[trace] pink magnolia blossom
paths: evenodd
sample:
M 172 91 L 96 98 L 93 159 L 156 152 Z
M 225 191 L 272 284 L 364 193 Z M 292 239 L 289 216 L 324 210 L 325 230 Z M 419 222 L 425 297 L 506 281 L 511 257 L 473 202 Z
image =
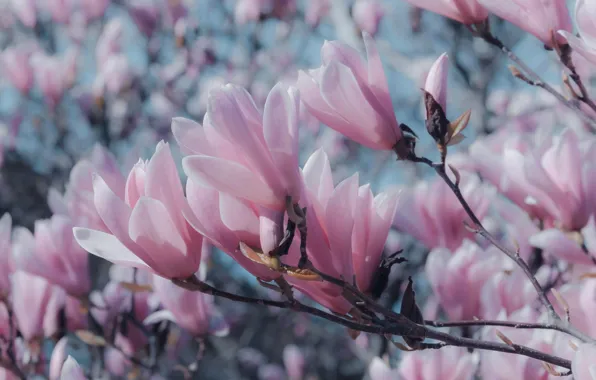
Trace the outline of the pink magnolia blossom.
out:
M 596 345 L 587 343 L 584 343 L 578 347 L 578 350 L 573 358 L 572 365 L 572 370 L 574 379 L 579 380 L 596 380 Z
M 101 67 L 100 71 L 95 80 L 94 85 L 94 91 L 100 96 L 105 92 L 117 95 L 126 89 L 129 88 L 135 75 L 130 65 L 128 58 L 123 54 L 115 54 L 109 56 Z
M 164 320 L 172 321 L 196 337 L 212 334 L 219 336 L 223 336 L 227 335 L 229 328 L 227 323 L 213 302 L 213 297 L 205 294 L 184 289 L 174 284 L 169 280 L 155 276 L 153 279 L 153 285 L 155 293 L 164 308 L 165 309 L 156 312 L 146 318 L 144 323 L 149 324 Z
M 561 135 L 554 138 L 546 138 L 534 144 L 528 142 L 522 137 L 508 141 L 499 154 L 493 154 L 485 150 L 481 174 L 496 186 L 509 198 L 530 213 L 534 217 L 541 219 L 546 228 L 557 227 L 571 231 L 583 228 L 596 207 L 596 200 L 591 189 L 596 178 L 594 160 L 596 153 L 596 145 L 591 137 L 580 140 L 574 131 L 566 128 Z M 473 157 L 477 160 L 481 155 L 481 150 L 472 149 Z
M 449 59 L 446 53 L 443 53 L 434 63 L 429 72 L 425 81 L 424 90 L 432 95 L 435 100 L 440 104 L 444 112 L 447 113 L 447 89 L 448 69 Z
M 11 243 L 12 225 L 12 219 L 9 213 L 5 213 L 0 219 L 0 298 L 6 297 L 10 292 L 10 275 L 13 271 L 14 265 L 11 251 L 12 247 Z
M 258 21 L 259 18 L 262 11 L 262 7 L 267 3 L 267 0 L 238 0 L 235 7 L 234 14 L 235 22 L 240 25 L 250 22 Z
M 374 357 L 370 363 L 367 370 L 368 375 L 371 380 L 382 380 L 399 379 L 399 374 L 397 368 L 393 369 L 382 359 L 378 357 Z
M 567 9 L 566 0 L 513 0 L 509 1 L 493 0 L 478 0 L 478 2 L 492 13 L 510 22 L 541 40 L 546 46 L 552 46 L 552 34 L 560 30 L 572 32 L 572 23 Z
M 29 60 L 33 52 L 33 48 L 22 46 L 10 47 L 4 50 L 0 55 L 0 67 L 2 75 L 7 80 L 17 89 L 23 94 L 28 94 L 34 83 L 34 72 Z
M 93 173 L 97 172 L 114 192 L 119 197 L 124 197 L 126 180 L 120 170 L 113 154 L 101 145 L 95 144 L 89 156 L 78 161 L 71 170 L 65 193 L 61 195 L 55 188 L 50 188 L 48 195 L 48 205 L 53 213 L 68 216 L 76 226 L 82 226 L 100 230 L 106 232 L 107 228 L 98 213 L 94 204 L 93 183 Z
M 574 264 L 593 265 L 596 260 L 596 225 L 592 216 L 587 225 L 579 232 L 565 232 L 555 228 L 548 229 L 541 231 L 530 237 L 529 242 L 535 247 L 543 249 L 546 253 Z
M 373 149 L 390 150 L 394 149 L 402 137 L 401 131 L 394 114 L 393 107 L 382 63 L 374 41 L 369 34 L 363 33 L 367 54 L 366 62 L 355 49 L 338 41 L 326 42 L 321 49 L 322 67 L 308 72 L 300 71 L 298 76 L 297 85 L 300 90 L 303 101 L 310 113 L 323 123 L 359 143 Z
M 21 271 L 17 271 L 11 275 L 12 291 L 12 305 L 18 328 L 26 341 L 31 341 L 35 339 L 43 337 L 43 322 L 46 309 L 51 296 L 53 286 L 43 278 Z
M 25 26 L 29 28 L 33 28 L 37 21 L 37 11 L 35 3 L 35 0 L 11 0 L 12 10 L 15 15 Z
M 404 354 L 399 364 L 398 371 L 401 379 L 406 380 L 433 380 L 437 379 L 446 380 L 469 380 L 473 379 L 478 367 L 479 358 L 477 353 L 468 353 L 465 348 L 457 347 L 448 347 L 440 350 L 427 350 L 408 352 Z
M 373 36 L 376 35 L 379 25 L 384 15 L 385 11 L 381 3 L 376 0 L 358 0 L 353 6 L 352 13 L 355 23 L 359 29 Z
M 111 2 L 111 0 L 79 0 L 81 6 L 84 13 L 86 17 L 89 21 L 99 18 L 103 16 L 107 8 Z
M 462 246 L 452 253 L 444 248 L 437 248 L 431 251 L 428 257 L 426 265 L 426 273 L 434 293 L 443 308 L 451 320 L 466 320 L 481 316 L 481 289 L 487 280 L 502 270 L 503 262 L 500 252 L 494 247 L 484 250 L 471 241 L 464 240 Z M 462 297 L 463 292 L 466 296 Z
M 479 0 L 407 0 L 408 2 L 417 7 L 425 9 L 442 15 L 465 24 L 474 24 L 484 22 L 488 17 L 488 11 L 480 4 Z
M 547 371 L 541 362 L 524 356 L 516 355 L 505 355 L 501 353 L 489 351 L 481 351 L 480 372 L 482 379 L 491 380 L 529 379 L 544 380 L 551 379 Z M 502 327 L 485 327 L 482 333 L 482 339 L 497 342 L 501 342 L 496 333 L 497 329 L 511 340 L 517 344 L 524 345 L 545 352 L 552 352 L 551 342 L 549 338 L 549 333 L 542 330 L 527 330 Z M 535 322 L 539 320 L 539 316 L 529 304 L 526 307 L 513 313 L 509 318 L 511 321 L 524 322 Z M 504 320 L 504 315 L 500 315 L 497 319 Z
M 288 375 L 289 380 L 302 380 L 304 374 L 305 360 L 304 355 L 300 348 L 295 345 L 291 344 L 284 347 L 283 354 L 283 360 L 286 371 Z
M 72 85 L 76 77 L 78 52 L 75 50 L 70 50 L 62 56 L 48 56 L 43 53 L 34 53 L 31 58 L 31 62 L 34 69 L 36 81 L 43 94 L 48 105 L 52 108 L 56 107 L 64 94 Z
M 184 150 L 184 144 L 193 144 L 193 155 L 183 159 L 183 166 L 186 174 L 195 181 L 208 184 L 221 191 L 232 195 L 278 211 L 285 210 L 287 196 L 291 196 L 294 203 L 300 200 L 301 182 L 298 160 L 298 116 L 299 94 L 294 88 L 287 90 L 279 83 L 271 90 L 262 113 L 255 105 L 249 94 L 241 88 L 231 85 L 227 85 L 218 90 L 212 90 L 207 114 L 202 128 L 197 124 L 196 135 L 200 135 L 203 141 L 191 142 L 180 142 Z
M 147 37 L 151 37 L 158 24 L 160 13 L 160 9 L 154 0 L 131 0 L 128 5 L 128 10 L 131 17 L 137 26 L 138 29 Z
M 44 336 L 49 337 L 65 332 L 60 330 L 63 328 L 69 331 L 74 331 L 87 328 L 87 314 L 82 300 L 68 295 L 65 290 L 55 285 L 52 290 L 52 294 L 48 303 L 44 320 Z
M 596 64 L 596 24 L 594 20 L 596 16 L 596 4 L 590 0 L 578 0 L 575 5 L 574 17 L 580 36 L 579 38 L 569 31 L 567 30 L 562 30 L 558 33 L 565 38 L 574 51 L 582 56 L 593 64 Z
M 61 375 L 59 380 L 83 380 L 88 379 L 83 370 L 80 366 L 72 356 L 68 356 L 62 367 Z
M 394 224 L 398 230 L 405 232 L 415 237 L 429 248 L 443 247 L 453 250 L 460 246 L 464 239 L 473 239 L 475 235 L 465 227 L 464 222 L 472 224 L 463 208 L 444 182 L 438 178 L 430 182 L 421 182 L 414 187 L 403 191 L 395 218 Z M 495 193 L 493 189 L 481 183 L 477 176 L 462 171 L 460 187 L 463 195 L 478 218 L 483 219 L 487 214 Z
M 59 340 L 54 347 L 50 360 L 49 367 L 49 380 L 60 380 L 62 369 L 67 358 L 66 351 L 68 345 L 68 341 L 69 337 L 65 336 Z
M 305 194 L 308 199 L 306 221 L 308 227 L 307 254 L 315 267 L 322 271 L 335 277 L 354 278 L 358 287 L 365 292 L 369 290 L 372 277 L 378 267 L 397 204 L 398 192 L 382 193 L 374 198 L 368 185 L 358 187 L 358 174 L 351 176 L 334 187 L 328 158 L 322 150 L 317 150 L 309 159 L 304 167 Z M 305 293 L 326 307 L 340 313 L 346 313 L 351 307 L 341 295 L 341 289 L 333 285 L 314 281 L 306 281 L 289 277 L 288 280 Z M 298 250 L 299 242 L 297 238 L 291 246 L 288 262 L 295 265 L 299 256 Z
M 75 237 L 82 247 L 93 254 L 115 263 L 146 269 L 166 278 L 185 278 L 192 275 L 197 271 L 200 261 L 202 238 L 186 221 L 182 213 L 183 208 L 188 207 L 178 173 L 168 144 L 161 142 L 156 148 L 155 155 L 147 162 L 139 161 L 128 175 L 124 200 L 115 193 L 101 176 L 95 175 L 93 180 L 94 202 L 98 212 L 110 233 L 80 227 L 74 228 Z
M 316 27 L 320 22 L 322 18 L 326 16 L 330 9 L 331 5 L 330 0 L 309 0 L 307 6 L 305 13 L 305 19 L 306 23 L 312 27 Z
M 99 70 L 105 65 L 110 56 L 121 52 L 121 46 L 123 31 L 123 24 L 121 19 L 116 18 L 108 22 L 105 26 L 97 41 L 95 51 L 97 66 Z
M 44 278 L 51 283 L 60 286 L 73 296 L 82 296 L 88 293 L 91 285 L 88 270 L 88 254 L 77 244 L 71 232 L 74 226 L 68 217 L 61 215 L 54 215 L 51 219 L 35 221 L 34 235 L 23 227 L 16 227 L 15 232 L 15 237 L 13 245 L 13 258 L 16 268 Z
M 45 2 L 45 4 L 47 9 L 51 15 L 53 21 L 64 24 L 68 23 L 71 14 L 73 10 L 73 0 L 49 0 Z

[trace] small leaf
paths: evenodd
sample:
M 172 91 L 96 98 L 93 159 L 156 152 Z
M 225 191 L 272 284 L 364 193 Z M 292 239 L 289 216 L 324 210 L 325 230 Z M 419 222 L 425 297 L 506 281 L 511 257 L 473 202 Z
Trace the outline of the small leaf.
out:
M 319 275 L 310 270 L 305 268 L 303 269 L 295 267 L 287 266 L 283 268 L 285 268 L 285 273 L 290 276 L 295 278 L 307 281 L 322 281 Z
M 446 140 L 448 145 L 454 145 L 462 141 L 464 137 L 461 133 L 467 126 L 469 122 L 471 114 L 471 110 L 468 110 L 461 115 L 454 121 L 449 124 L 448 129 L 447 136 Z
M 107 345 L 106 341 L 103 337 L 96 335 L 90 331 L 88 330 L 78 330 L 74 333 L 78 338 L 86 344 L 91 346 L 95 346 L 102 347 Z
M 400 313 L 410 320 L 415 323 L 424 325 L 424 319 L 422 313 L 415 300 L 415 293 L 413 289 L 413 282 L 410 276 L 408 279 L 408 284 L 404 293 L 401 306 Z M 411 347 L 416 348 L 425 338 L 414 338 L 403 336 L 404 341 Z
M 128 290 L 134 293 L 148 292 L 152 292 L 153 290 L 152 286 L 148 284 L 141 284 L 126 282 L 120 282 L 119 285 Z

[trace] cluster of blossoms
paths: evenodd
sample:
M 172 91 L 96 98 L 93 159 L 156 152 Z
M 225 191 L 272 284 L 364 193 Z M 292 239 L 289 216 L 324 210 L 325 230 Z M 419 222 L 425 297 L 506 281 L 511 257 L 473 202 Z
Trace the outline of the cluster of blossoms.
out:
M 72 168 L 65 192 L 51 188 L 47 200 L 53 216 L 36 221 L 33 230 L 13 226 L 9 213 L 0 218 L 0 370 L 6 379 L 47 373 L 50 379 L 83 379 L 96 376 L 95 368 L 85 368 L 69 355 L 73 336 L 98 350 L 106 375 L 122 378 L 136 371 L 154 378 L 159 356 L 176 356 L 179 341 L 227 336 L 232 324 L 213 296 L 309 313 L 346 326 L 354 339 L 362 332 L 380 335 L 405 351 L 395 369 L 388 357 L 369 357 L 368 377 L 376 379 L 486 379 L 548 379 L 572 374 L 578 380 L 596 380 L 596 329 L 592 320 L 596 305 L 596 195 L 596 138 L 590 121 L 596 109 L 572 61 L 578 57 L 595 63 L 596 1 L 577 0 L 575 14 L 580 36 L 572 34 L 572 24 L 565 0 L 408 0 L 414 4 L 467 25 L 476 37 L 508 50 L 489 30 L 489 12 L 514 23 L 556 53 L 567 71 L 566 83 L 572 102 L 522 66 L 511 73 L 528 84 L 549 89 L 565 103 L 560 112 L 582 114 L 580 125 L 555 132 L 552 126 L 520 120 L 474 142 L 455 156 L 452 147 L 464 139 L 463 131 L 471 122 L 471 112 L 452 116 L 454 97 L 448 95 L 449 57 L 444 53 L 434 62 L 422 86 L 426 129 L 441 157 L 437 163 L 416 154 L 417 130 L 397 120 L 381 56 L 373 37 L 384 11 L 377 1 L 357 0 L 352 9 L 354 20 L 363 31 L 364 57 L 357 49 L 339 41 L 325 42 L 321 49 L 321 66 L 274 85 L 261 99 L 236 84 L 215 84 L 204 102 L 202 124 L 181 116 L 171 118 L 172 142 L 160 141 L 148 160 L 140 160 L 124 173 L 112 154 L 100 145 Z M 313 119 L 363 147 L 388 153 L 409 164 L 427 164 L 439 177 L 374 194 L 369 183 L 361 185 L 358 172 L 336 181 L 328 153 L 317 149 L 300 165 L 302 127 Z M 2 52 L 2 62 L 14 87 L 25 96 L 37 82 L 50 109 L 55 109 L 72 83 L 78 51 L 67 52 L 62 58 L 45 56 L 37 46 L 22 46 Z M 391 267 L 405 259 L 385 248 L 391 228 L 412 237 L 427 248 L 423 273 L 432 290 L 424 309 L 415 298 L 412 277 L 402 291 L 400 312 L 383 307 L 378 301 L 386 289 Z M 98 72 L 91 90 L 99 104 L 108 93 L 123 94 L 136 80 L 120 45 L 124 27 L 116 20 L 103 29 L 95 50 Z M 211 283 L 212 257 L 222 253 L 228 256 L 265 287 L 278 293 L 274 299 L 251 298 L 220 290 Z M 265 17 L 288 18 L 298 12 L 296 1 L 239 0 L 232 16 L 239 26 Z M 304 378 L 305 358 L 297 346 L 286 346 L 283 353 L 284 369 L 259 359 L 259 378 Z M 184 5 L 171 1 L 168 15 L 177 37 L 184 42 L 188 26 Z M 14 15 L 28 28 L 38 24 L 35 1 L 12 1 Z M 112 263 L 106 285 L 92 285 L 90 253 Z M 67 3 L 91 21 L 103 15 L 110 2 L 79 1 Z M 149 5 L 131 7 L 141 30 L 151 34 L 157 11 Z M 305 17 L 312 27 L 332 9 L 331 1 L 310 1 Z M 57 23 L 67 23 L 70 9 L 49 1 L 47 11 Z M 197 73 L 208 56 L 205 48 L 201 59 L 194 55 L 181 71 Z M 45 337 L 57 341 L 49 356 L 43 347 Z M 393 339 L 401 335 L 405 344 Z

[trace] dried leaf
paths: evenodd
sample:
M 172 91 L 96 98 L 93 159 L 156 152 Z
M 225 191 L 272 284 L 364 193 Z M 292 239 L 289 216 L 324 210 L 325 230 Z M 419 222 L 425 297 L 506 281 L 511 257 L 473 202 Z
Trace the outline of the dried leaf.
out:
M 254 262 L 259 264 L 264 265 L 271 269 L 275 271 L 280 271 L 281 263 L 278 257 L 274 256 L 270 256 L 262 252 L 263 251 L 253 249 L 246 244 L 242 242 L 239 243 L 239 248 L 242 254 L 249 259 Z
M 371 295 L 374 299 L 378 299 L 387 287 L 390 273 L 393 265 L 408 261 L 404 258 L 398 256 L 403 252 L 400 250 L 391 255 L 382 258 L 381 261 L 372 278 L 369 287 Z
M 285 273 L 290 276 L 299 279 L 309 281 L 320 281 L 322 280 L 319 275 L 312 271 L 308 269 L 303 269 L 295 267 L 286 266 L 285 269 Z
M 99 336 L 88 330 L 77 330 L 75 333 L 78 338 L 86 344 L 92 346 L 97 346 L 102 347 L 107 345 L 106 341 L 103 337 Z
M 134 293 L 147 292 L 152 292 L 153 290 L 152 286 L 148 284 L 141 284 L 126 282 L 122 282 L 118 283 L 124 288 Z
M 401 306 L 400 313 L 415 323 L 424 325 L 424 319 L 422 313 L 415 300 L 415 293 L 413 289 L 413 282 L 410 276 L 408 279 L 408 284 L 404 293 Z M 425 338 L 413 338 L 404 336 L 403 338 L 406 343 L 411 347 L 416 348 Z
M 442 146 L 448 143 L 447 136 L 450 124 L 441 105 L 437 102 L 431 94 L 423 90 L 424 94 L 424 100 L 426 111 L 426 124 L 427 132 L 432 136 L 436 143 Z

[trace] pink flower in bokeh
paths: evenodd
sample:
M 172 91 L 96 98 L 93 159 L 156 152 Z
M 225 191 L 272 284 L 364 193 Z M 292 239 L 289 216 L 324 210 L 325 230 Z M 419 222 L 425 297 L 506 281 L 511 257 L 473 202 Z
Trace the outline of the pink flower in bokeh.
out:
M 479 4 L 479 0 L 406 0 L 413 5 L 447 17 L 465 24 L 474 24 L 484 22 L 488 17 L 488 12 L 484 7 Z
M 23 46 L 17 46 L 15 47 L 7 47 L 0 55 L 0 65 L 2 76 L 6 79 L 17 89 L 23 94 L 28 94 L 34 83 L 34 72 L 29 60 L 34 50 L 33 47 Z
M 12 10 L 15 15 L 23 24 L 25 26 L 29 28 L 33 28 L 37 21 L 37 11 L 36 7 L 35 0 L 11 0 Z
M 71 49 L 62 56 L 49 56 L 44 53 L 34 53 L 31 58 L 31 63 L 35 74 L 36 82 L 45 98 L 46 102 L 50 108 L 55 108 L 58 104 L 67 90 L 73 85 L 77 72 L 77 67 L 78 51 Z
M 94 205 L 93 182 L 92 178 L 94 171 L 100 175 L 116 195 L 124 198 L 126 180 L 119 168 L 116 160 L 112 153 L 101 145 L 96 143 L 88 157 L 79 160 L 71 170 L 65 193 L 61 194 L 54 188 L 50 188 L 48 195 L 48 205 L 53 213 L 70 217 L 74 225 L 96 229 L 106 232 L 107 228 L 98 213 Z
M 84 13 L 86 17 L 89 21 L 99 18 L 103 16 L 107 8 L 110 4 L 112 0 L 79 0 L 81 6 Z
M 584 343 L 578 347 L 578 351 L 576 352 L 572 362 L 572 370 L 574 379 L 579 380 L 592 380 L 596 379 L 596 345 L 587 343 Z
M 11 251 L 12 247 L 11 241 L 12 227 L 12 219 L 9 213 L 5 213 L 0 220 L 0 298 L 6 297 L 10 292 L 10 275 L 14 268 Z
M 51 296 L 53 286 L 43 278 L 21 271 L 17 271 L 11 275 L 12 291 L 12 306 L 17 323 L 17 326 L 23 337 L 27 342 L 43 337 L 43 322 L 46 309 Z
M 121 19 L 117 18 L 108 22 L 104 27 L 96 43 L 95 52 L 97 66 L 98 72 L 105 65 L 110 56 L 117 54 L 121 52 L 121 46 L 123 31 L 123 24 Z
M 448 347 L 438 350 L 424 350 L 404 353 L 398 368 L 398 372 L 402 380 L 472 380 L 478 367 L 479 358 L 477 353 L 469 353 L 465 348 L 457 347 Z M 374 380 L 381 380 L 381 377 Z
M 160 14 L 160 10 L 157 4 L 152 0 L 131 0 L 128 4 L 128 10 L 131 17 L 137 26 L 137 27 L 146 37 L 150 38 L 158 24 Z
M 305 13 L 305 22 L 312 27 L 316 27 L 320 23 L 321 19 L 327 15 L 331 6 L 330 0 L 308 0 L 307 7 Z
M 299 380 L 303 379 L 305 363 L 305 359 L 304 354 L 300 348 L 295 345 L 291 344 L 284 347 L 283 354 L 283 360 L 286 371 L 288 375 L 289 380 Z
M 367 61 L 363 59 L 357 50 L 338 41 L 325 42 L 321 49 L 322 67 L 307 72 L 299 71 L 297 85 L 300 90 L 302 99 L 308 109 L 318 120 L 355 141 L 372 149 L 391 150 L 395 148 L 402 136 L 394 111 L 382 63 L 375 42 L 369 34 L 362 33 L 367 52 Z
M 47 9 L 51 15 L 54 22 L 64 24 L 68 23 L 70 15 L 72 14 L 72 9 L 74 4 L 73 0 L 48 0 L 44 3 Z
M 83 248 L 93 254 L 115 263 L 147 269 L 167 278 L 185 278 L 194 274 L 199 268 L 202 238 L 184 219 L 183 209 L 188 206 L 174 161 L 168 144 L 161 142 L 156 148 L 155 155 L 147 162 L 140 161 L 129 174 L 123 199 L 115 193 L 101 176 L 95 175 L 93 180 L 94 202 L 98 212 L 110 233 L 79 227 L 74 229 L 75 238 Z
M 72 356 L 68 356 L 62 367 L 60 378 L 60 380 L 83 380 L 88 379 L 83 370 L 80 366 Z
M 437 299 L 451 320 L 467 320 L 481 316 L 481 290 L 486 281 L 503 269 L 502 254 L 494 247 L 484 250 L 471 241 L 464 240 L 463 245 L 453 252 L 443 248 L 436 248 L 429 253 L 426 265 L 426 274 Z M 462 297 L 465 292 L 466 296 Z
M 492 13 L 510 22 L 541 40 L 546 45 L 552 47 L 552 34 L 560 30 L 572 32 L 572 23 L 567 9 L 566 0 L 510 0 L 506 1 L 496 0 L 479 0 L 477 1 Z
M 574 51 L 578 53 L 593 64 L 596 64 L 596 23 L 594 22 L 596 15 L 596 2 L 589 0 L 578 0 L 575 5 L 574 16 L 580 37 L 578 39 L 574 34 L 567 30 L 558 31 L 568 42 Z
M 213 334 L 217 336 L 223 336 L 227 335 L 229 328 L 227 323 L 219 311 L 214 304 L 212 296 L 198 292 L 187 290 L 176 285 L 171 281 L 154 275 L 153 280 L 153 286 L 156 297 L 161 303 L 164 308 L 148 316 L 143 323 L 148 324 L 152 324 L 164 320 L 170 320 L 196 337 L 204 336 L 208 334 Z M 205 248 L 209 245 L 205 243 Z
M 51 283 L 60 286 L 73 296 L 84 296 L 89 292 L 91 285 L 88 270 L 88 254 L 77 244 L 71 232 L 74 226 L 68 217 L 61 215 L 54 215 L 50 220 L 36 220 L 34 234 L 24 227 L 15 227 L 15 236 L 13 246 L 13 258 L 16 268 L 44 278 Z
M 381 3 L 377 0 L 357 0 L 352 9 L 352 13 L 355 23 L 359 29 L 373 36 L 376 35 L 379 25 L 385 13 L 385 11 Z
M 87 328 L 87 314 L 85 310 L 83 298 L 79 299 L 68 295 L 65 290 L 55 285 L 52 289 L 52 293 L 46 309 L 46 313 L 44 317 L 44 336 L 51 337 L 57 334 L 62 334 L 68 331 L 74 331 Z
M 411 188 L 403 189 L 394 223 L 397 229 L 413 236 L 429 248 L 444 247 L 453 250 L 460 246 L 464 239 L 474 239 L 474 234 L 465 227 L 464 222 L 472 225 L 465 211 L 447 185 L 441 179 L 435 179 L 430 182 L 422 182 Z M 495 196 L 495 191 L 481 182 L 477 176 L 462 171 L 460 187 L 462 194 L 478 218 L 482 220 L 487 214 L 490 206 Z

